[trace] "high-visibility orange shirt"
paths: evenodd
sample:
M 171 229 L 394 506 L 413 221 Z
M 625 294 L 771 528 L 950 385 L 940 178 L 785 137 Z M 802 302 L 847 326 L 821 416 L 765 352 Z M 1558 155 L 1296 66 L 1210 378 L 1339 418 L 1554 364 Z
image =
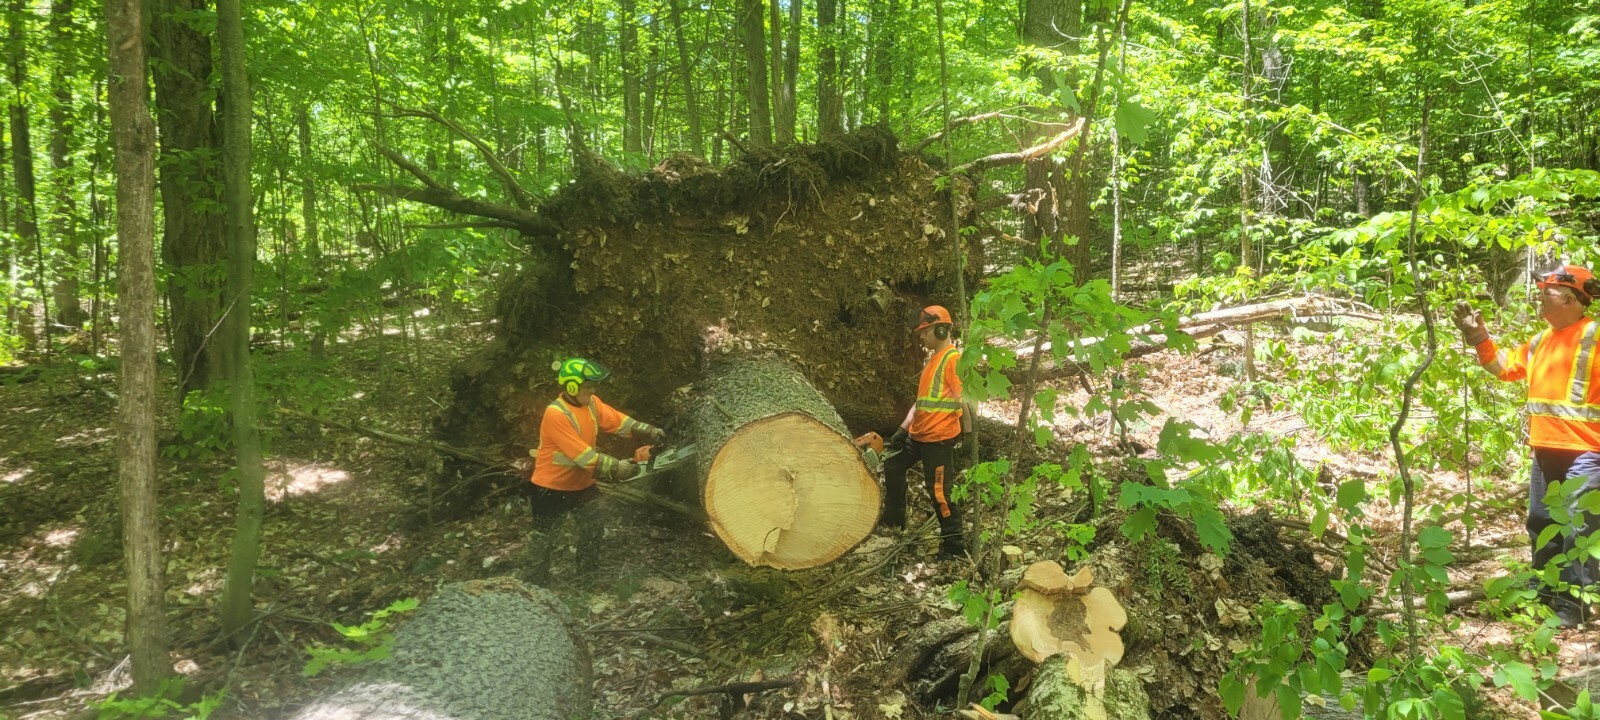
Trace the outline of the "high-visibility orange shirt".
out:
M 595 484 L 594 471 L 598 463 L 616 461 L 599 453 L 594 446 L 599 431 L 626 437 L 641 423 L 607 405 L 597 396 L 593 396 L 587 406 L 572 405 L 563 397 L 558 398 L 546 408 L 541 421 L 539 443 L 530 480 L 533 484 L 554 490 L 569 491 L 583 490 Z
M 1475 346 L 1480 364 L 1502 381 L 1514 381 L 1527 378 L 1529 386 L 1526 406 L 1529 417 L 1529 443 L 1532 447 L 1589 451 L 1600 450 L 1600 386 L 1595 349 L 1600 322 L 1586 318 L 1560 330 L 1546 330 L 1509 352 L 1499 349 L 1491 338 Z
M 961 434 L 962 400 L 962 384 L 956 369 L 961 354 L 954 346 L 930 358 L 921 374 L 915 406 L 908 432 L 912 439 L 921 442 L 936 442 L 951 439 Z

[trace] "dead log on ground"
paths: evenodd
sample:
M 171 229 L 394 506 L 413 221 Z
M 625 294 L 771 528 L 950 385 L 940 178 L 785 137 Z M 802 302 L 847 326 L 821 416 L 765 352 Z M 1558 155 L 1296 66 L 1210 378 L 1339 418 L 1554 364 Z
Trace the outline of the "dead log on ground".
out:
M 696 444 L 698 495 L 712 528 L 733 553 L 749 564 L 792 570 L 813 567 L 835 560 L 868 536 L 877 521 L 880 499 L 877 483 L 865 465 L 836 411 L 802 375 L 775 359 L 735 361 L 697 386 L 686 417 L 688 432 Z
M 1175 329 L 1191 339 L 1211 337 L 1231 328 L 1268 320 L 1305 316 L 1340 316 L 1374 320 L 1382 318 L 1369 308 L 1360 304 L 1319 295 L 1309 295 L 1217 310 L 1180 318 Z M 1122 356 L 1129 359 L 1145 356 L 1167 349 L 1172 339 L 1157 325 L 1145 324 L 1128 329 L 1124 334 L 1133 337 L 1130 349 Z M 1084 371 L 1084 367 L 1076 363 L 1046 362 L 1040 366 L 1044 378 Z M 1105 342 L 1106 337 L 1074 339 L 1062 353 L 1055 353 L 1054 357 L 1069 356 Z M 1032 341 L 1015 349 L 1015 356 L 1020 367 L 1033 356 Z M 1051 352 L 1054 344 L 1047 342 L 1040 345 L 1040 352 Z
M 590 716 L 592 711 L 590 658 L 567 620 L 564 608 L 552 594 L 505 577 L 447 585 L 420 607 L 414 618 L 398 631 L 390 657 L 368 666 L 357 680 L 344 685 L 300 710 L 291 720 L 565 720 Z

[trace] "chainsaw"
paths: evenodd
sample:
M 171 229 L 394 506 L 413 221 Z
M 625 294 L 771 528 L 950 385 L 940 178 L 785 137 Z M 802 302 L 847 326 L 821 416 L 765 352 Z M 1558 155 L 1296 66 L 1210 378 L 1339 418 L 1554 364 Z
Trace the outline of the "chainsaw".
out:
M 688 459 L 692 458 L 696 450 L 696 445 L 673 446 L 669 443 L 655 446 L 647 445 L 639 447 L 634 453 L 632 461 L 641 468 L 639 473 L 625 481 L 629 483 L 661 475 Z

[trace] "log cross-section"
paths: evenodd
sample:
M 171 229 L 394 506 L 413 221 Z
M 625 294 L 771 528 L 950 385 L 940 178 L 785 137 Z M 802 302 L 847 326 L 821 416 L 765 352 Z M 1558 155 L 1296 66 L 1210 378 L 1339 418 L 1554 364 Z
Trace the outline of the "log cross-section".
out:
M 805 378 L 784 363 L 770 360 L 735 361 L 700 384 L 687 418 L 698 449 L 700 497 L 713 530 L 738 557 L 749 564 L 800 570 L 828 563 L 851 549 L 870 533 L 878 517 L 881 496 L 875 478 L 867 468 L 835 410 Z

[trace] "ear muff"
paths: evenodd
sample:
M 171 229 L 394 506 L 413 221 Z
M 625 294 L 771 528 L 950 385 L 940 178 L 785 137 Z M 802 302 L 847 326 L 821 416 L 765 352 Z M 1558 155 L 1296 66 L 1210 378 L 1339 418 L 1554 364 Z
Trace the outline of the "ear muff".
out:
M 952 328 L 948 325 L 938 325 L 933 328 L 934 334 L 937 339 L 942 340 L 948 339 Z
M 564 391 L 570 396 L 575 397 L 579 394 L 581 386 L 578 382 L 569 380 L 564 383 Z
M 1583 301 L 1586 306 L 1589 300 L 1600 297 L 1600 280 L 1591 278 L 1583 282 L 1582 293 L 1588 297 Z

